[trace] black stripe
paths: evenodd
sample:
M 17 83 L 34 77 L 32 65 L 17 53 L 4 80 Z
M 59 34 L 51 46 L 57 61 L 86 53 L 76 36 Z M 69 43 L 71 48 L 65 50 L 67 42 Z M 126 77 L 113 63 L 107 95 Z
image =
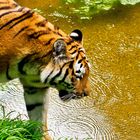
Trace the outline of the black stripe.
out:
M 32 87 L 24 87 L 24 91 L 29 95 L 30 95 L 34 94 L 38 92 L 38 88 Z M 40 91 L 40 88 L 39 89 Z
M 74 41 L 73 39 L 71 40 L 67 43 L 67 45 L 71 45 Z
M 55 79 L 61 75 L 62 71 L 62 69 L 60 69 L 60 71 L 51 79 L 49 83 L 52 85 L 56 84 L 54 83 Z
M 74 61 L 71 61 L 69 67 L 71 70 L 73 67 L 73 65 Z
M 27 15 L 32 11 L 30 10 L 27 11 L 27 12 L 18 17 L 16 17 L 9 21 L 7 23 L 0 27 L 0 31 L 2 29 L 14 21 L 15 21 Z
M 76 75 L 76 78 L 81 80 L 83 78 L 80 76 Z
M 45 80 L 44 83 L 47 83 L 48 79 L 53 72 L 55 70 L 53 69 L 49 74 Z
M 41 31 L 35 32 L 29 35 L 29 38 L 33 38 L 36 39 L 40 37 L 41 35 L 48 34 L 48 31 L 45 30 Z
M 80 53 L 78 53 L 76 57 L 76 59 L 77 61 Z
M 39 91 L 43 91 L 41 92 L 46 91 L 46 88 L 48 87 L 29 87 L 31 86 L 27 87 L 29 86 L 24 86 L 24 90 L 28 95 L 32 95 L 38 93 Z M 40 84 L 40 81 L 39 82 Z
M 18 6 L 19 5 L 15 3 L 11 4 L 13 5 L 0 7 L 0 10 L 5 10 L 14 8 Z M 13 6 L 14 6 L 14 7 L 13 8 Z
M 62 37 L 62 33 L 61 35 L 58 31 L 57 33 L 58 35 Z
M 65 63 L 62 67 L 61 69 L 60 67 L 60 71 L 50 80 L 50 84 L 52 84 L 53 85 L 56 78 L 60 76 L 62 72 L 64 67 L 67 63 Z
M 27 63 L 32 60 L 31 59 L 34 55 L 38 54 L 36 53 L 33 54 L 29 54 L 21 60 L 18 64 L 18 70 L 22 75 L 26 75 L 26 72 L 23 70 L 26 63 Z
M 26 105 L 28 111 L 30 111 L 34 109 L 39 106 L 43 106 L 43 104 L 41 103 L 38 103 L 34 104 Z
M 14 38 L 18 35 L 29 27 L 30 26 L 26 26 L 22 28 L 14 35 L 14 37 L 12 38 Z
M 84 50 L 79 50 L 78 52 L 80 53 L 81 52 L 85 54 Z
M 68 50 L 70 51 L 75 48 L 77 47 L 75 46 L 70 46 L 72 47 Z
M 48 21 L 46 20 L 48 19 L 45 19 L 41 21 L 37 23 L 36 22 L 36 26 L 39 26 L 44 27 Z
M 5 12 L 4 13 L 0 15 L 0 19 L 1 18 L 4 16 L 14 12 L 20 12 L 25 8 L 23 7 L 19 8 L 18 10 L 16 10 Z
M 45 44 L 46 46 L 50 44 L 53 39 L 54 41 L 54 38 L 50 38 L 52 39 L 48 40 L 47 44 L 46 42 Z
M 66 86 L 68 89 L 74 89 L 73 85 L 66 82 L 63 82 Z
M 85 59 L 87 58 L 85 57 L 81 58 L 83 59 L 78 60 L 78 65 L 80 63 Z
M 3 6 L 5 7 L 0 7 L 0 11 L 1 10 L 11 9 L 11 6 Z
M 80 76 L 75 74 L 74 70 L 72 70 L 72 75 L 81 80 L 83 78 Z M 80 71 L 75 71 L 78 72 Z
M 76 73 L 81 73 L 81 71 L 80 70 L 76 70 Z
M 61 83 L 63 83 L 64 82 L 66 78 L 69 73 L 69 68 L 67 68 L 67 69 L 64 76 L 62 80 L 58 81 Z
M 74 70 L 73 68 L 72 71 L 72 75 L 75 75 Z
M 8 80 L 12 80 L 12 79 L 9 74 L 9 63 L 6 70 L 6 76 Z
M 83 78 L 80 76 L 75 74 L 73 69 L 72 74 L 72 75 L 81 80 Z
M 21 19 L 15 23 L 11 26 L 8 28 L 11 29 L 12 28 L 21 22 L 27 19 L 28 19 L 33 16 L 34 12 L 32 11 L 30 11 L 30 12 L 26 14 L 26 16 L 22 19 Z M 22 15 L 22 17 L 23 17 L 23 16 Z
M 77 52 L 77 50 L 74 50 L 74 51 L 69 54 L 73 54 Z

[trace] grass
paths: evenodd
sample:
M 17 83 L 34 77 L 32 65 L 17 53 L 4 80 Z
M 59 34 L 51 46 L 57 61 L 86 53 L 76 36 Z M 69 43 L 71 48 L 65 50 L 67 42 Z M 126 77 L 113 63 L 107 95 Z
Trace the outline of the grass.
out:
M 43 136 L 42 123 L 35 121 L 27 120 L 29 121 L 22 121 L 17 119 L 13 120 L 11 120 L 6 118 L 1 120 L 0 121 L 0 140 L 41 140 L 41 139 Z

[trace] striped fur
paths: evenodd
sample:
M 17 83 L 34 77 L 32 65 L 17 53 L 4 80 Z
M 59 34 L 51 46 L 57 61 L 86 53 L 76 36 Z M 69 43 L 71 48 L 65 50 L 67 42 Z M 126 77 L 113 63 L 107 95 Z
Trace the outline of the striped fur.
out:
M 46 19 L 37 13 L 32 10 L 28 8 L 19 6 L 17 3 L 12 0 L 0 0 L 0 82 L 5 82 L 18 77 L 21 81 L 26 91 L 31 95 L 35 92 L 44 92 L 47 87 L 54 87 L 58 89 L 60 98 L 63 100 L 68 100 L 72 98 L 80 98 L 89 94 L 89 84 L 88 80 L 89 72 L 89 64 L 86 57 L 82 42 L 82 34 L 80 30 L 75 30 L 70 34 L 68 35 L 58 28 L 53 25 Z M 34 106 L 27 106 L 31 109 Z M 40 105 L 40 103 L 36 103 L 36 105 Z

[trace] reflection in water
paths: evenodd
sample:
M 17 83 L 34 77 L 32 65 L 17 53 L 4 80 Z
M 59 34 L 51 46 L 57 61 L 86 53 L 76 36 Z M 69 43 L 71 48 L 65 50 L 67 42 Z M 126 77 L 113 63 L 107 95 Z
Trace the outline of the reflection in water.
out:
M 94 138 L 97 136 L 99 140 L 106 140 L 106 137 L 110 138 L 115 139 L 113 133 L 118 136 L 120 140 L 140 140 L 140 128 L 139 124 L 140 120 L 140 93 L 140 25 L 140 4 L 132 7 L 122 7 L 111 11 L 103 15 L 94 17 L 92 21 L 80 21 L 74 16 L 70 17 L 68 13 L 69 11 L 69 7 L 57 8 L 60 6 L 58 0 L 52 1 L 53 0 L 46 1 L 42 0 L 35 3 L 31 0 L 32 1 L 24 0 L 18 0 L 24 5 L 34 8 L 37 6 L 39 8 L 45 13 L 47 18 L 52 22 L 68 33 L 70 33 L 74 28 L 78 28 L 82 30 L 84 35 L 84 44 L 89 58 L 92 65 L 90 81 L 91 79 L 92 92 L 91 97 L 78 102 L 75 106 L 76 101 L 70 101 L 71 106 L 67 105 L 69 104 L 60 103 L 57 98 L 53 98 L 54 95 L 51 96 L 51 104 L 52 108 L 58 105 L 60 106 L 59 110 L 53 113 L 54 108 L 51 113 L 56 115 L 49 118 L 53 120 L 50 125 L 54 127 L 53 131 L 62 136 L 66 136 L 69 131 L 73 130 L 75 136 L 77 131 L 80 129 L 81 135 L 82 138 L 85 134 Z M 57 16 L 53 13 L 61 13 L 62 9 L 68 16 L 54 17 Z M 112 129 L 108 129 L 108 122 L 112 127 Z M 66 109 L 66 111 L 62 113 L 61 112 L 62 109 Z M 83 106 L 85 107 L 79 110 L 79 108 Z M 105 116 L 105 120 L 100 116 Z M 87 130 L 85 133 L 85 128 Z M 104 136 L 102 138 L 99 136 Z M 77 109 L 76 107 L 80 107 Z M 61 119 L 61 115 L 63 116 Z
M 85 139 L 94 140 L 108 140 L 117 139 L 117 138 L 113 133 L 112 129 L 109 124 L 106 123 L 106 119 L 103 113 L 95 108 L 92 103 L 93 101 L 90 97 L 85 99 L 77 100 L 72 100 L 68 102 L 63 102 L 59 99 L 57 90 L 51 89 L 50 89 L 48 93 L 49 93 L 49 98 L 48 119 L 48 124 L 49 132 L 52 137 L 56 139 L 62 138 L 63 139 L 67 138 L 76 140 L 76 138 L 79 140 Z M 47 97 L 48 99 L 48 94 Z M 89 103 L 91 104 L 86 104 Z

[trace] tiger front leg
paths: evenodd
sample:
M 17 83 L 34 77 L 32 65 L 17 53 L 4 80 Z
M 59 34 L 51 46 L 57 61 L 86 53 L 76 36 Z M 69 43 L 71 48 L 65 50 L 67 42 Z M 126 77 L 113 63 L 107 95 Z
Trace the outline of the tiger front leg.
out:
M 24 93 L 26 105 L 29 116 L 31 120 L 43 121 L 42 120 L 43 105 L 44 99 L 43 101 L 46 90 L 46 88 L 40 89 L 41 88 L 30 87 L 24 86 L 24 89 L 25 93 Z

